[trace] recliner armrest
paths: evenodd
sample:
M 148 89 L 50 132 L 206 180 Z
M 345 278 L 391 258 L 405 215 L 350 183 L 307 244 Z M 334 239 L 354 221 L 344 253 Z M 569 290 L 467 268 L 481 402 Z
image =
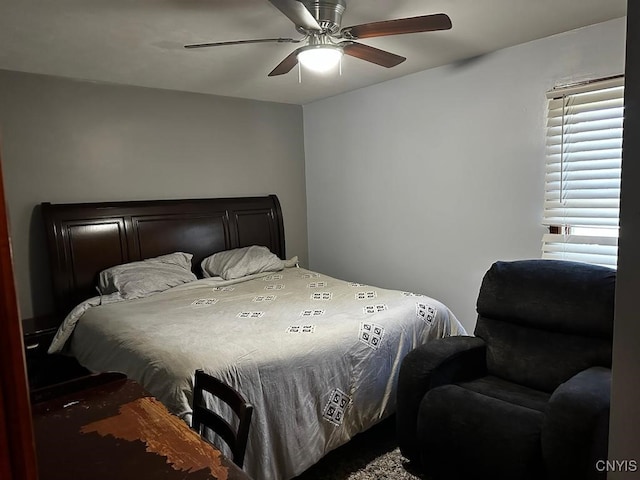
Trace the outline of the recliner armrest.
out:
M 430 341 L 409 352 L 402 362 L 398 378 L 396 424 L 398 441 L 402 454 L 407 458 L 413 461 L 420 459 L 416 446 L 417 438 L 416 433 L 418 409 L 421 401 L 427 391 L 438 386 L 459 381 L 468 380 L 484 375 L 486 371 L 486 344 L 481 338 L 468 336 L 453 336 Z
M 606 478 L 606 472 L 598 472 L 596 462 L 607 459 L 609 417 L 611 378 L 611 370 L 603 367 L 592 367 L 577 374 L 559 386 L 552 394 L 547 406 L 541 434 L 542 452 L 549 478 L 566 480 Z

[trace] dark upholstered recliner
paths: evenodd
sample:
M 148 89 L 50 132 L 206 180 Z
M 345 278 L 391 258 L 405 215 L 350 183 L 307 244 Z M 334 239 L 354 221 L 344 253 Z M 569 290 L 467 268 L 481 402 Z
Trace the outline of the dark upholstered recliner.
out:
M 404 456 L 435 479 L 560 479 L 564 480 L 606 478 L 596 467 L 597 460 L 606 459 L 607 451 L 615 277 L 615 270 L 586 264 L 551 260 L 524 260 L 511 262 L 496 262 L 484 276 L 477 303 L 478 318 L 474 337 L 450 337 L 429 342 L 410 352 L 402 363 L 399 377 L 396 420 L 399 444 Z

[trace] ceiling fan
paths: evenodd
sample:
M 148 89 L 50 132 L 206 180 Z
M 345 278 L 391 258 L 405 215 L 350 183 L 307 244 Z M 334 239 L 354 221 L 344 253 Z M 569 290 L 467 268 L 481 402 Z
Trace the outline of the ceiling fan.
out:
M 443 13 L 376 22 L 341 28 L 342 16 L 346 9 L 346 0 L 268 0 L 295 24 L 297 31 L 304 35 L 301 39 L 285 38 L 270 38 L 191 44 L 183 46 L 189 49 L 255 43 L 305 43 L 296 49 L 270 72 L 269 77 L 285 74 L 292 70 L 299 62 L 305 66 L 317 71 L 326 71 L 336 66 L 344 54 L 352 56 L 388 68 L 393 67 L 405 61 L 404 57 L 354 41 L 366 38 L 450 29 L 452 25 L 450 18 Z

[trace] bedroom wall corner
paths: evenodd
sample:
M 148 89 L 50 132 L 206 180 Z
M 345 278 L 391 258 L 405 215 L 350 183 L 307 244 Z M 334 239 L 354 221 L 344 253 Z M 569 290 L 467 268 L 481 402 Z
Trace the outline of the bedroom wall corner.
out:
M 430 295 L 449 306 L 468 331 L 473 332 L 476 320 L 475 303 L 483 274 L 494 261 L 541 257 L 545 148 L 545 92 L 558 84 L 624 73 L 625 19 L 621 18 L 494 52 L 471 63 L 440 67 L 305 105 L 304 122 L 310 268 L 346 279 Z

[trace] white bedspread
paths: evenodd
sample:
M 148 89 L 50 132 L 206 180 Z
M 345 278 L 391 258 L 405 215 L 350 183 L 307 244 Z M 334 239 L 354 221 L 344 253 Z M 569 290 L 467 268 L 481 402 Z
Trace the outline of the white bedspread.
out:
M 288 479 L 302 472 L 330 451 L 394 412 L 397 377 L 401 361 L 410 350 L 432 338 L 466 333 L 446 306 L 429 297 L 346 282 L 299 268 L 287 268 L 283 271 L 230 281 L 211 279 L 198 280 L 149 297 L 94 306 L 96 299 L 79 309 L 78 321 L 69 344 L 71 354 L 92 371 L 118 370 L 138 381 L 172 411 L 189 422 L 193 373 L 198 367 L 220 378 L 239 390 L 255 406 L 244 469 L 256 480 Z M 73 331 L 73 321 L 68 321 L 66 333 Z

